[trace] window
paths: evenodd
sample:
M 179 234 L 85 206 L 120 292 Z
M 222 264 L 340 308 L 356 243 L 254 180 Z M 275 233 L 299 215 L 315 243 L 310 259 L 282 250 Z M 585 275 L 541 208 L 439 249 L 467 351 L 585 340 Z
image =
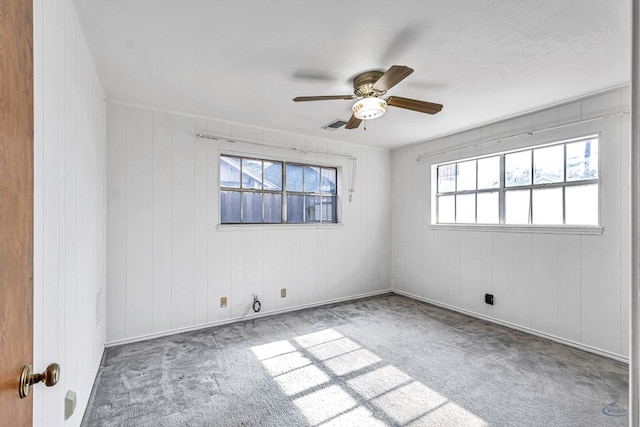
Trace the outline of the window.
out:
M 502 224 L 515 225 L 522 224 L 545 225 L 598 225 L 598 138 L 594 136 L 478 158 L 466 159 L 453 163 L 435 165 L 437 190 L 435 195 L 436 211 L 436 224 Z
M 285 223 L 337 223 L 337 168 L 234 156 L 220 155 L 220 216 L 222 224 L 262 224 Z

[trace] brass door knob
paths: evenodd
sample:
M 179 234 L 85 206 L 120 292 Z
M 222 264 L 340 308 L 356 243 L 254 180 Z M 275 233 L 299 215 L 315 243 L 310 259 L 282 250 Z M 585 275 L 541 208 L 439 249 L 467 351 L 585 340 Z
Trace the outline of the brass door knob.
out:
M 32 386 L 37 383 L 42 382 L 48 387 L 56 385 L 59 379 L 60 371 L 60 367 L 57 363 L 53 363 L 48 366 L 44 372 L 40 374 L 38 373 L 34 374 L 32 366 L 28 364 L 24 366 L 20 377 L 19 392 L 20 398 L 25 398 L 30 394 Z

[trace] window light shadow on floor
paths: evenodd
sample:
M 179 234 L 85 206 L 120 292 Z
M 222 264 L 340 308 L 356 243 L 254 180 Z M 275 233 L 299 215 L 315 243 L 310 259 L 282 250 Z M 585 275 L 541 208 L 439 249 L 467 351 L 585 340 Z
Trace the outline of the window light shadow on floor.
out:
M 414 426 L 424 425 L 437 426 L 463 425 L 468 426 L 488 426 L 485 421 L 393 366 L 387 364 L 379 357 L 333 329 L 326 330 L 253 347 L 253 352 L 286 395 L 290 398 L 312 426 L 358 425 L 385 426 L 389 420 L 399 425 Z M 377 417 L 370 409 L 384 414 L 387 418 Z

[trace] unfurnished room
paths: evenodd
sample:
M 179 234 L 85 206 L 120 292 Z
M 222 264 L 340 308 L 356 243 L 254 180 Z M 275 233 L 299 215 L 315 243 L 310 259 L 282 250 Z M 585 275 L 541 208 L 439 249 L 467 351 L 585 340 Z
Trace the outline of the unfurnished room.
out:
M 155 426 L 640 426 L 640 283 L 639 4 L 638 0 L 578 1 L 428 0 L 348 2 L 156 0 L 0 0 L 0 276 L 0 425 L 46 427 Z

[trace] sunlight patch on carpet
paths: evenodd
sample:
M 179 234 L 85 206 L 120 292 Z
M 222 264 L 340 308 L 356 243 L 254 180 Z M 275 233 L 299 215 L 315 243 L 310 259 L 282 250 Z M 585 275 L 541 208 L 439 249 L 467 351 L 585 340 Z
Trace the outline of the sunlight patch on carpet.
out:
M 332 329 L 326 329 L 321 331 L 313 333 L 308 334 L 294 338 L 295 342 L 297 342 L 302 348 L 306 348 L 336 340 L 343 338 L 345 337 L 338 332 Z
M 384 422 L 378 419 L 367 409 L 360 406 L 347 412 L 319 425 L 321 427 L 350 427 L 355 426 L 378 427 L 383 427 L 387 425 Z
M 357 371 L 372 365 L 381 361 L 379 357 L 365 349 L 361 349 L 328 360 L 324 362 L 324 365 L 336 375 L 341 376 Z
M 299 398 L 294 401 L 296 405 L 310 422 L 314 425 L 318 425 L 328 420 L 338 416 L 347 411 L 358 406 L 356 401 L 340 387 L 336 385 L 332 385 L 312 393 Z
M 313 363 L 310 359 L 306 357 L 301 353 L 296 351 L 297 352 L 290 353 L 264 360 L 262 362 L 264 366 L 273 377 L 278 376 L 299 368 L 310 365 Z
M 310 365 L 305 367 L 291 371 L 285 374 L 275 377 L 276 381 L 286 395 L 291 396 L 302 392 L 314 387 L 330 382 L 330 379 L 328 375 L 315 365 Z
M 409 424 L 410 427 L 426 426 L 437 427 L 462 426 L 469 427 L 484 427 L 488 425 L 486 422 L 460 406 L 449 401 L 443 405 L 414 421 Z
M 363 425 L 372 426 L 385 426 L 387 421 L 408 426 L 449 426 L 454 425 L 477 426 L 488 426 L 486 422 L 427 386 L 391 365 L 385 365 L 380 357 L 333 329 L 328 329 L 297 337 L 290 341 L 283 340 L 251 348 L 253 352 L 286 395 L 291 397 L 295 405 L 313 426 Z
M 338 356 L 360 349 L 362 347 L 348 338 L 343 337 L 326 343 L 319 344 L 306 348 L 316 359 L 323 361 Z
M 388 365 L 383 367 L 359 376 L 353 379 L 347 381 L 347 385 L 365 399 L 370 400 L 394 389 L 402 385 L 411 381 L 411 377 L 393 366 Z
M 285 340 L 281 340 L 263 345 L 253 347 L 252 350 L 258 359 L 259 360 L 264 360 L 273 357 L 296 351 L 296 349 L 289 341 Z
M 383 410 L 386 414 L 399 423 L 404 424 L 423 415 L 432 411 L 442 405 L 447 403 L 447 399 L 442 396 L 428 387 L 418 382 L 412 382 L 372 400 L 373 404 Z

